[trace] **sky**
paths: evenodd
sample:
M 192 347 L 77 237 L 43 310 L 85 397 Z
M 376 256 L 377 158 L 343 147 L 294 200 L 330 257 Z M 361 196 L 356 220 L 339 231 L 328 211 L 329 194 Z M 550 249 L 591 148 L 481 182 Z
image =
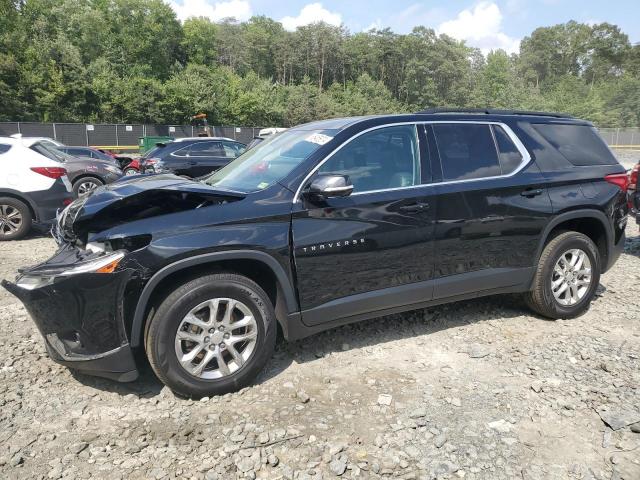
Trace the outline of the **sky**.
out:
M 607 22 L 619 25 L 629 36 L 632 43 L 640 42 L 640 0 L 610 0 L 606 1 L 582 0 L 452 0 L 445 1 L 417 0 L 325 0 L 321 1 L 305 0 L 289 0 L 280 2 L 272 0 L 167 0 L 182 21 L 191 16 L 205 16 L 215 21 L 227 17 L 234 17 L 239 20 L 247 20 L 253 15 L 265 15 L 281 22 L 287 30 L 294 30 L 298 26 L 320 21 L 335 25 L 343 24 L 352 32 L 365 31 L 371 28 L 389 28 L 398 33 L 409 33 L 414 26 L 421 25 L 434 29 L 439 33 L 445 33 L 485 52 L 499 48 L 512 52 L 518 52 L 520 40 L 531 33 L 536 27 L 548 26 L 573 20 L 586 23 Z

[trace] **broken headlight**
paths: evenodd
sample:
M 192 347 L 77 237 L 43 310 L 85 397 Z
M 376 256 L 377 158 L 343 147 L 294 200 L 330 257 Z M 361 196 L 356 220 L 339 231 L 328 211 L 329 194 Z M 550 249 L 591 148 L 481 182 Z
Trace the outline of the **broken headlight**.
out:
M 125 255 L 124 251 L 116 251 L 91 259 L 80 261 L 74 264 L 31 271 L 24 274 L 16 283 L 19 287 L 29 290 L 43 287 L 52 284 L 56 278 L 62 278 L 85 273 L 89 273 L 104 274 L 113 273 L 116 268 Z

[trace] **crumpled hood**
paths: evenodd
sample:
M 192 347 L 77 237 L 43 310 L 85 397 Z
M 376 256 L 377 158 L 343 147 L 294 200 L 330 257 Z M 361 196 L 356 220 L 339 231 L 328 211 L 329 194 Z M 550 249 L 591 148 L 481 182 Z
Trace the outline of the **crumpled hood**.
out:
M 54 230 L 54 234 L 59 243 L 74 241 L 78 239 L 84 242 L 83 236 L 89 231 L 100 231 L 124 223 L 198 208 L 205 206 L 240 200 L 245 195 L 235 192 L 220 190 L 206 184 L 167 174 L 124 177 L 118 181 L 98 188 L 88 195 L 73 202 L 59 214 Z

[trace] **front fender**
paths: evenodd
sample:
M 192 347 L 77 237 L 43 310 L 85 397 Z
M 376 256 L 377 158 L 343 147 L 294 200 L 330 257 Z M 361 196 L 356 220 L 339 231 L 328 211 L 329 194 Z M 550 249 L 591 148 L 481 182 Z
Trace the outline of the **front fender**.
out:
M 228 250 L 224 251 L 208 253 L 182 259 L 165 266 L 153 275 L 146 283 L 140 295 L 135 310 L 131 330 L 131 336 L 130 343 L 133 348 L 141 345 L 145 313 L 152 294 L 154 290 L 164 278 L 179 271 L 199 265 L 226 260 L 254 260 L 264 263 L 274 274 L 282 291 L 288 312 L 294 312 L 299 309 L 294 288 L 287 274 L 280 263 L 272 256 L 265 252 L 254 250 Z

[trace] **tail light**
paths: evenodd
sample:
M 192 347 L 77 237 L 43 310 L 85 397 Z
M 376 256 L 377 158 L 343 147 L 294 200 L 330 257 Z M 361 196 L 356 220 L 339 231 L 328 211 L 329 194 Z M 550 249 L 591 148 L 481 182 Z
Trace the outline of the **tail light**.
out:
M 617 186 L 624 192 L 626 192 L 629 186 L 629 176 L 626 172 L 622 174 L 613 174 L 605 176 L 604 178 L 607 182 Z
M 156 164 L 159 160 L 158 158 L 148 158 L 150 159 L 145 159 L 144 162 L 145 165 L 152 165 Z
M 66 169 L 59 167 L 32 167 L 31 170 L 37 173 L 45 176 L 50 178 L 57 179 L 67 174 Z
M 73 199 L 71 198 L 65 198 L 62 203 L 63 203 L 64 206 L 67 206 L 72 203 Z
M 638 175 L 640 171 L 640 164 L 636 164 L 630 172 L 628 176 L 629 176 L 629 184 L 627 188 L 628 195 L 627 196 L 628 202 L 628 206 L 631 211 L 635 213 L 634 198 L 637 187 L 638 181 Z
M 635 190 L 638 182 L 638 177 L 640 169 L 640 164 L 636 164 L 631 171 L 629 175 L 629 182 L 628 189 L 631 190 Z

